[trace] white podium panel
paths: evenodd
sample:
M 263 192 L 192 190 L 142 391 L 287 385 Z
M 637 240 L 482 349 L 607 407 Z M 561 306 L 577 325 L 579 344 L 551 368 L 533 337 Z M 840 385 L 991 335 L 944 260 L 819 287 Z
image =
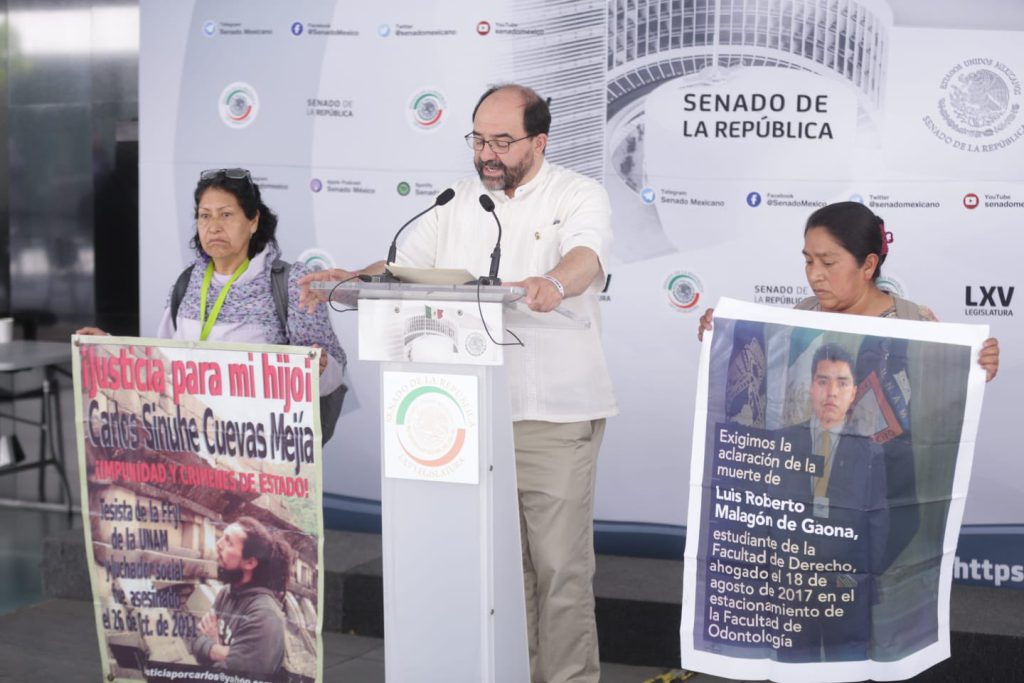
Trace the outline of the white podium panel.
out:
M 403 452 L 383 454 L 382 489 L 386 680 L 390 681 L 468 681 L 520 683 L 529 679 L 515 461 L 504 367 L 470 368 L 414 363 L 383 363 L 382 368 L 382 442 Z M 389 457 L 407 457 L 406 449 L 430 445 L 437 461 L 448 457 L 454 444 L 462 449 L 437 470 L 459 461 L 472 444 L 457 441 L 460 408 L 468 416 L 475 407 L 464 404 L 474 401 L 478 419 L 476 432 L 478 457 L 454 470 L 462 476 L 471 461 L 478 484 L 442 479 L 430 470 L 429 459 L 417 456 L 420 477 L 410 476 L 411 469 L 403 471 L 400 478 L 387 475 Z M 425 413 L 435 413 L 434 433 L 420 438 L 416 445 L 402 444 L 397 432 L 409 426 L 400 422 L 399 407 L 415 401 L 427 396 L 436 404 L 420 408 Z M 458 396 L 460 388 L 472 385 L 478 389 L 473 397 Z M 458 409 L 444 404 L 463 403 Z M 418 398 L 407 398 L 420 389 Z
M 346 282 L 319 284 L 332 300 L 359 308 L 359 359 L 381 361 L 382 522 L 386 680 L 390 682 L 522 683 L 530 679 L 515 463 L 509 396 L 501 347 L 493 342 L 503 337 L 503 311 L 524 295 L 521 288 Z

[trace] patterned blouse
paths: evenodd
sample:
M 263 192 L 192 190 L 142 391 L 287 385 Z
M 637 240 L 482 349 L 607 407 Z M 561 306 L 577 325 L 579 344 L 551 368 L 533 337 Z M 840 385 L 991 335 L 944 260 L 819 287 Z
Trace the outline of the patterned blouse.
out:
M 937 317 L 931 309 L 925 306 L 916 304 L 920 318 L 920 319 L 933 322 L 938 322 Z M 890 318 L 898 318 L 896 305 L 895 303 L 884 311 L 877 317 Z
M 329 356 L 328 364 L 320 379 L 321 396 L 328 394 L 342 384 L 347 358 L 331 325 L 327 306 L 320 305 L 311 315 L 299 306 L 299 279 L 311 271 L 302 264 L 293 263 L 288 276 L 288 312 L 286 329 L 279 318 L 272 292 L 271 271 L 274 261 L 280 257 L 280 248 L 273 242 L 251 259 L 249 267 L 232 285 L 209 336 L 208 341 L 222 341 L 303 346 L 319 344 Z M 157 337 L 184 340 L 198 340 L 200 335 L 199 311 L 201 286 L 209 258 L 204 254 L 195 259 L 187 288 L 178 310 L 176 328 L 171 318 L 168 298 L 163 317 L 157 331 Z M 214 274 L 208 295 L 207 312 L 213 307 L 213 303 L 231 275 Z

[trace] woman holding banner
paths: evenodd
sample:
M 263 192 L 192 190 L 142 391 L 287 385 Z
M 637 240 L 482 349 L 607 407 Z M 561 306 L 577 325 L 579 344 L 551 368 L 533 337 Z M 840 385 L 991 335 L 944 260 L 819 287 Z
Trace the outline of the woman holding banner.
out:
M 304 265 L 284 263 L 275 236 L 278 218 L 262 200 L 259 187 L 245 168 L 203 170 L 194 192 L 194 215 L 196 231 L 191 241 L 197 257 L 181 274 L 174 285 L 157 332 L 159 338 L 207 341 L 222 341 L 321 347 L 320 368 L 320 393 L 322 438 L 324 443 L 332 436 L 346 388 L 343 379 L 347 357 L 330 323 L 327 310 L 322 307 L 310 313 L 298 306 L 298 279 L 309 272 Z M 79 329 L 76 334 L 107 334 L 97 327 Z
M 938 491 L 947 492 L 951 482 L 941 478 L 927 439 L 916 445 L 910 432 L 915 426 L 927 429 L 938 410 L 927 394 L 941 395 L 942 382 L 922 376 L 920 365 L 911 363 L 906 340 L 868 336 L 853 353 L 823 339 L 818 354 L 834 346 L 838 354 L 821 369 L 814 360 L 807 392 L 812 400 L 819 398 L 837 409 L 835 435 L 824 441 L 817 437 L 833 431 L 817 413 L 801 424 L 784 426 L 788 441 L 825 458 L 825 474 L 811 480 L 803 494 L 816 516 L 857 519 L 861 514 L 864 544 L 847 548 L 841 543 L 818 543 L 825 556 L 842 558 L 844 552 L 860 553 L 862 567 L 851 582 L 864 597 L 846 606 L 847 619 L 827 619 L 810 625 L 809 646 L 778 652 L 779 661 L 818 661 L 820 640 L 823 661 L 856 660 L 867 658 L 895 659 L 920 647 L 937 633 L 934 606 L 942 548 L 943 517 L 934 505 L 925 504 Z M 861 203 L 843 202 L 824 206 L 809 217 L 805 226 L 803 251 L 807 281 L 814 295 L 797 303 L 796 309 L 909 320 L 936 321 L 932 310 L 886 292 L 876 285 L 892 239 L 882 220 Z M 864 432 L 847 424 L 857 420 L 857 399 L 867 396 L 865 411 L 885 404 L 890 418 L 884 430 Z M 984 342 L 977 360 L 990 381 L 998 373 L 999 347 L 995 337 Z M 844 372 L 846 399 L 838 400 L 829 372 L 838 368 Z M 706 310 L 699 321 L 698 339 L 712 327 L 713 309 Z M 828 463 L 833 459 L 838 463 L 834 471 Z M 869 487 L 867 472 L 875 479 Z M 854 456 L 854 445 L 863 452 Z M 829 471 L 841 473 L 829 479 Z
M 229 670 L 250 681 L 311 680 L 316 671 L 315 581 L 311 587 L 295 568 L 316 564 L 318 552 L 317 500 L 290 500 L 291 494 L 270 484 L 286 479 L 278 473 L 298 473 L 298 457 L 287 463 L 287 436 L 275 437 L 272 425 L 265 440 L 262 424 L 234 420 L 239 414 L 223 404 L 207 405 L 203 414 L 204 454 L 197 444 L 179 448 L 170 440 L 160 440 L 158 427 L 139 427 L 149 435 L 137 447 L 114 453 L 104 445 L 92 447 L 91 459 L 158 464 L 174 473 L 164 487 L 155 485 L 140 493 L 131 480 L 90 482 L 100 491 L 112 489 L 144 506 L 144 493 L 155 511 L 158 503 L 162 512 L 133 518 L 163 531 L 164 545 L 154 541 L 170 558 L 178 552 L 182 576 L 172 579 L 177 585 L 161 589 L 188 598 L 174 607 L 174 638 L 186 639 L 195 662 L 183 656 L 179 645 L 145 654 L 161 670 L 174 664 L 185 679 L 208 679 L 212 672 Z M 261 199 L 260 189 L 246 169 L 215 169 L 202 172 L 194 192 L 195 231 L 191 242 L 196 259 L 176 279 L 156 335 L 164 339 L 324 347 L 320 357 L 320 417 L 323 440 L 330 438 L 346 388 L 343 382 L 345 355 L 328 319 L 327 309 L 321 308 L 309 314 L 298 306 L 298 281 L 308 271 L 303 265 L 281 262 L 276 237 L 277 215 Z M 168 525 L 163 509 L 175 508 L 174 530 L 181 523 L 198 530 L 198 541 L 168 541 Z M 215 556 L 219 587 L 215 599 L 202 585 Z M 214 549 L 202 530 L 224 527 Z M 267 441 L 261 453 L 260 447 L 245 448 L 245 462 L 240 460 L 245 442 Z M 102 533 L 95 512 L 89 533 Z M 79 334 L 106 334 L 97 328 L 79 329 Z M 122 577 L 107 578 L 110 592 Z M 197 430 L 196 420 L 190 420 L 186 429 Z M 270 413 L 284 424 L 284 413 Z M 243 392 L 237 403 L 249 400 Z
M 804 256 L 807 281 L 814 294 L 795 305 L 796 309 L 913 320 L 937 320 L 931 310 L 896 296 L 879 288 L 877 282 L 893 238 L 880 217 L 859 202 L 839 202 L 820 208 L 808 218 L 804 232 Z M 999 351 L 997 338 L 989 338 L 984 344 L 977 360 L 986 372 L 986 380 L 991 381 L 998 373 Z M 712 328 L 713 308 L 708 308 L 700 318 L 697 337 L 702 341 L 704 332 Z

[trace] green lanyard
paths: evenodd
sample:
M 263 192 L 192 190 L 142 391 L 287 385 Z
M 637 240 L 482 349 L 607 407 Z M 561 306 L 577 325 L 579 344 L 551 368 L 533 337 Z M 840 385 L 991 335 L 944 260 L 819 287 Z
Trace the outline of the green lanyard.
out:
M 200 303 L 200 320 L 201 328 L 200 341 L 205 341 L 211 332 L 229 290 L 237 278 L 247 270 L 250 262 L 247 257 L 234 272 L 231 277 L 221 290 L 214 304 L 209 319 L 206 319 L 206 307 L 209 290 L 214 270 L 213 262 L 208 263 L 204 276 L 201 288 Z

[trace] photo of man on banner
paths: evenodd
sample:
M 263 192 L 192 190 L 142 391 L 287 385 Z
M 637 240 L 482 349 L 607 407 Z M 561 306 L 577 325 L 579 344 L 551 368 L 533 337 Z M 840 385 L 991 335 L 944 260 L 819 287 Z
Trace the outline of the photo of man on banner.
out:
M 283 662 L 285 650 L 284 627 L 285 619 L 280 599 L 286 587 L 292 556 L 289 545 L 274 539 L 259 521 L 251 517 L 241 517 L 226 528 L 217 543 L 218 579 L 226 584 L 217 595 L 212 610 L 202 617 L 199 626 L 200 634 L 191 643 L 192 651 L 200 663 L 227 670 L 246 671 L 265 676 L 276 676 Z
M 784 429 L 782 433 L 797 455 L 813 455 L 814 473 L 808 471 L 801 491 L 794 493 L 807 502 L 815 519 L 854 529 L 859 541 L 853 545 L 842 540 L 832 544 L 827 537 L 818 543 L 817 553 L 837 560 L 841 558 L 856 571 L 831 573 L 825 580 L 829 588 L 852 598 L 842 615 L 822 618 L 808 625 L 794 640 L 794 646 L 779 653 L 780 661 L 817 661 L 822 653 L 827 661 L 859 660 L 868 658 L 871 608 L 874 598 L 874 577 L 885 571 L 882 562 L 889 527 L 884 456 L 882 448 L 868 437 L 856 434 L 847 422 L 858 390 L 853 375 L 854 362 L 849 352 L 838 344 L 826 343 L 819 346 L 813 357 L 810 385 L 811 418 L 806 422 Z

